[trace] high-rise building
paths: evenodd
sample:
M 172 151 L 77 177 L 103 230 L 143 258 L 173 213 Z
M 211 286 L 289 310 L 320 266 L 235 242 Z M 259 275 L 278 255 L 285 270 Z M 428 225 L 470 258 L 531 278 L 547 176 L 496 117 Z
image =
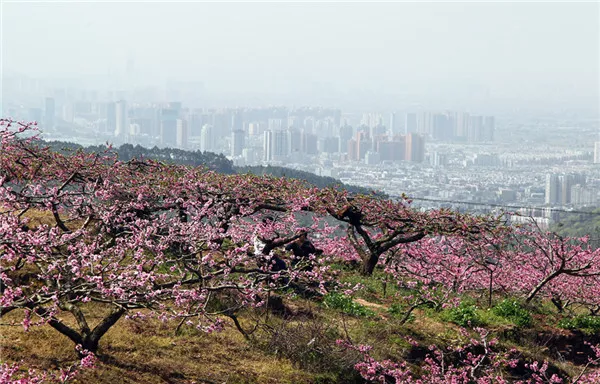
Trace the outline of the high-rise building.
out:
M 468 113 L 461 112 L 457 112 L 454 117 L 454 134 L 455 138 L 464 139 L 468 138 L 468 134 L 470 119 L 470 117 Z
M 188 132 L 190 136 L 199 137 L 201 133 L 202 126 L 209 122 L 203 120 L 203 114 L 198 110 L 193 110 L 188 113 L 187 117 L 188 125 Z
M 254 136 L 263 135 L 265 130 L 264 129 L 264 123 L 253 122 L 248 124 L 248 132 L 250 136 Z
M 378 165 L 381 161 L 379 153 L 371 151 L 367 151 L 365 155 L 365 164 L 368 165 Z
M 272 147 L 273 160 L 280 161 L 285 160 L 289 154 L 288 150 L 289 146 L 288 130 L 277 130 L 273 132 L 273 138 L 272 142 L 273 148 Z
M 106 127 L 105 132 L 108 134 L 114 135 L 114 134 L 116 130 L 116 103 L 112 102 L 110 102 L 106 104 Z
M 67 122 L 72 123 L 76 114 L 76 112 L 73 104 L 71 103 L 67 103 L 62 106 L 62 119 Z M 88 115 L 90 115 L 89 112 Z
M 242 112 L 239 110 L 234 110 L 231 116 L 231 128 L 232 132 L 238 130 L 243 130 L 243 119 Z
M 316 134 L 311 133 L 304 130 L 301 136 L 301 151 L 306 154 L 310 155 L 314 155 L 318 154 L 318 149 L 317 145 L 318 137 Z
M 560 185 L 560 181 L 558 175 L 554 174 L 546 174 L 545 198 L 545 204 L 555 204 L 560 202 L 560 194 L 561 190 Z
M 306 117 L 303 122 L 304 129 L 308 132 L 311 133 L 313 133 L 315 129 L 315 122 L 314 117 L 310 116 L 312 117 Z
M 406 140 L 406 160 L 414 162 L 423 162 L 424 160 L 425 149 L 424 141 L 423 137 L 417 134 L 410 133 L 412 134 L 407 135 Z
M 231 155 L 234 157 L 241 156 L 244 148 L 244 144 L 245 132 L 242 130 L 234 130 L 233 132 L 232 130 L 231 151 Z
M 188 122 L 183 119 L 176 119 L 176 143 L 178 148 L 187 149 L 188 147 L 189 129 Z
M 285 129 L 283 119 L 269 119 L 268 122 L 268 130 L 275 131 L 281 130 Z
M 494 116 L 486 116 L 484 119 L 482 131 L 481 138 L 484 141 L 490 142 L 494 140 L 495 124 L 495 120 Z
M 417 114 L 415 113 L 407 113 L 405 119 L 405 134 L 414 133 L 416 133 L 418 129 L 417 120 Z
M 571 187 L 571 202 L 573 205 L 584 206 L 589 205 L 593 205 L 597 204 L 598 198 L 598 190 L 595 188 L 587 187 L 577 184 Z
M 322 138 L 318 140 L 317 146 L 319 152 L 328 153 L 334 153 L 338 152 L 339 148 L 339 138 L 337 137 L 325 137 L 327 138 Z
M 230 115 L 227 111 L 220 111 L 212 114 L 212 124 L 211 124 L 214 128 L 214 132 L 215 140 L 217 140 L 225 137 L 229 137 L 231 130 L 231 123 L 232 119 Z
M 364 131 L 358 131 L 356 134 L 356 145 L 357 149 L 356 151 L 359 161 L 364 159 L 366 152 L 372 149 L 372 142 L 368 132 Z
M 357 142 L 355 139 L 351 139 L 347 141 L 347 148 L 348 160 L 351 161 L 358 161 L 359 159 L 358 153 Z
M 177 107 L 175 104 L 174 108 L 163 108 L 159 110 L 160 132 L 160 139 L 163 146 L 169 147 L 173 147 L 177 145 L 177 121 L 180 117 L 179 109 L 175 108 Z
M 386 133 L 386 128 L 385 126 L 380 124 L 380 125 L 371 126 L 369 129 L 369 136 L 372 138 L 374 138 L 378 136 L 385 135 Z
M 361 120 L 361 125 L 363 125 L 370 128 L 370 127 L 374 127 L 379 125 L 383 126 L 383 118 L 381 114 L 375 113 L 364 113 Z
M 442 167 L 448 164 L 448 156 L 439 152 L 436 151 L 431 154 L 430 160 L 430 164 L 435 167 Z
M 116 122 L 115 129 L 114 133 L 115 137 L 122 137 L 126 136 L 129 132 L 129 124 L 127 112 L 127 103 L 123 100 L 116 102 L 115 118 Z
M 340 152 L 347 152 L 348 146 L 348 141 L 352 138 L 353 134 L 353 127 L 349 125 L 344 125 L 339 128 L 340 147 Z
M 478 142 L 482 141 L 483 121 L 483 116 L 470 116 L 469 122 L 468 133 L 468 142 Z
M 423 112 L 418 115 L 417 122 L 417 133 L 423 136 L 431 136 L 433 132 L 434 122 L 434 118 L 432 112 Z
M 264 131 L 263 146 L 263 159 L 265 162 L 269 162 L 273 160 L 272 148 L 273 146 L 273 131 L 269 130 Z
M 406 147 L 407 135 L 398 135 L 393 137 L 392 141 L 393 145 L 393 149 L 392 160 L 395 161 L 402 161 L 406 160 Z
M 242 151 L 242 157 L 243 157 L 246 164 L 253 164 L 255 161 L 255 152 L 253 148 L 244 148 Z
M 431 133 L 432 138 L 438 140 L 447 140 L 452 138 L 453 134 L 451 125 L 448 116 L 440 113 L 433 114 L 433 129 Z
M 391 113 L 390 114 L 389 125 L 389 129 L 392 135 L 399 133 L 400 127 L 400 125 L 396 115 L 397 114 L 393 112 Z
M 216 148 L 216 141 L 215 128 L 209 124 L 205 124 L 202 128 L 200 136 L 200 150 L 203 151 L 214 152 Z
M 295 128 L 291 128 L 287 130 L 288 140 L 288 154 L 293 155 L 291 154 L 299 153 L 301 152 L 301 148 L 302 144 L 301 142 L 302 138 L 301 131 Z
M 45 100 L 44 126 L 44 129 L 49 130 L 50 130 L 54 129 L 55 125 L 55 113 L 56 115 L 55 106 L 55 102 L 54 98 L 48 97 L 46 97 Z
M 398 136 L 394 136 L 392 140 L 382 141 L 377 141 L 376 145 L 377 153 L 379 153 L 381 161 L 398 161 L 405 160 L 406 152 L 406 141 L 404 136 L 396 135 Z
M 598 141 L 594 143 L 594 163 L 596 164 L 600 164 L 600 141 Z

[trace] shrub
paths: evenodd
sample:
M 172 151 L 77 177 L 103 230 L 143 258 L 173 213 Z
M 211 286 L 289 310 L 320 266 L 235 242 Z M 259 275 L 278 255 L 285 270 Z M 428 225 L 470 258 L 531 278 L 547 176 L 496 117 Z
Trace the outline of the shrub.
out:
M 472 327 L 484 325 L 484 322 L 478 312 L 478 306 L 471 304 L 462 303 L 457 307 L 452 308 L 446 311 L 442 315 L 442 319 L 450 322 L 454 323 L 463 327 Z
M 581 330 L 590 333 L 600 332 L 600 317 L 594 316 L 578 316 L 573 318 L 566 318 L 559 321 L 558 327 L 566 329 L 575 330 Z
M 391 315 L 396 318 L 404 318 L 408 309 L 405 305 L 399 304 L 393 304 L 388 308 L 387 312 Z M 406 318 L 406 322 L 412 322 L 416 319 L 413 313 L 410 313 L 407 319 Z
M 318 382 L 333 383 L 337 382 L 344 383 L 356 383 L 363 382 L 358 374 L 354 369 L 354 365 L 360 361 L 360 355 L 356 352 L 347 350 L 338 346 L 336 341 L 342 337 L 337 329 L 332 325 L 317 318 L 309 321 L 301 323 L 282 322 L 277 326 L 269 328 L 267 341 L 261 345 L 263 349 L 290 360 L 302 369 L 323 375 L 319 378 Z
M 374 312 L 364 306 L 353 301 L 351 297 L 338 293 L 328 293 L 324 298 L 324 303 L 328 308 L 340 310 L 342 312 L 353 316 L 362 317 L 369 317 L 374 316 Z
M 528 327 L 532 324 L 532 319 L 531 315 L 528 310 L 523 307 L 521 303 L 516 300 L 512 299 L 505 299 L 492 308 L 492 312 L 498 316 L 509 320 L 516 325 L 520 327 Z

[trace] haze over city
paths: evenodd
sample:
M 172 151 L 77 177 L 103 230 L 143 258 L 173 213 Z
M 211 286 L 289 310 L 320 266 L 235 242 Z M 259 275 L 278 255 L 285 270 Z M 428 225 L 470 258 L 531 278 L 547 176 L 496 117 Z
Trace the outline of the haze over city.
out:
M 600 144 L 599 129 L 600 49 L 599 2 L 407 2 L 383 3 L 32 2 L 2 2 L 2 115 L 39 123 L 44 138 L 93 145 L 104 143 L 139 145 L 162 150 L 171 148 L 220 154 L 235 167 L 281 166 L 335 178 L 349 185 L 379 190 L 394 196 L 406 193 L 427 205 L 453 204 L 459 208 L 488 210 L 517 204 L 528 214 L 534 213 L 548 225 L 561 218 L 546 209 L 591 207 L 600 200 Z
M 2 11 L 2 59 L 4 76 L 14 73 L 37 77 L 71 80 L 80 79 L 95 87 L 123 87 L 127 85 L 163 85 L 166 80 L 202 82 L 208 92 L 221 96 L 228 95 L 233 103 L 253 100 L 275 104 L 288 103 L 311 105 L 326 102 L 333 106 L 358 106 L 361 102 L 372 107 L 388 107 L 401 101 L 415 101 L 440 108 L 495 103 L 514 107 L 521 103 L 592 108 L 598 104 L 599 35 L 598 3 L 548 2 L 509 3 L 505 2 L 295 3 L 105 2 L 24 2 L 4 1 Z
M 346 384 L 373 383 L 600 384 L 600 2 L 415 1 L 375 2 L 28 1 L 0 0 L 0 384 L 9 383 L 245 383 Z

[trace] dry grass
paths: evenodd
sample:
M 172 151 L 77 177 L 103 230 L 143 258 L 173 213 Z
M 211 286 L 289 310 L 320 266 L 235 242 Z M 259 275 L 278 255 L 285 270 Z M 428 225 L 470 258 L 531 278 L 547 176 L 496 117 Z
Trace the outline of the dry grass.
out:
M 249 346 L 238 332 L 229 327 L 223 333 L 207 334 L 194 330 L 188 330 L 181 336 L 174 336 L 173 326 L 155 321 L 121 320 L 101 340 L 99 354 L 103 356 L 96 369 L 84 372 L 77 380 L 81 383 L 308 383 L 313 382 L 311 375 L 293 367 L 291 362 L 265 354 Z M 23 360 L 25 366 L 45 370 L 67 366 L 76 360 L 72 342 L 48 326 L 35 327 L 26 332 L 19 326 L 6 325 L 12 320 L 18 321 L 17 312 L 3 317 L 0 332 L 0 360 L 10 362 Z

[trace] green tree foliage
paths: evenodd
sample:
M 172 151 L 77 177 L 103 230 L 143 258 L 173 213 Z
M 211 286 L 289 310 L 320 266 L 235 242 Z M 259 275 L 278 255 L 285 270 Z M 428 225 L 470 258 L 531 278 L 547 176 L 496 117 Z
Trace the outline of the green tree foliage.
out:
M 594 247 L 600 247 L 600 208 L 596 207 L 591 207 L 578 210 L 578 213 L 561 213 L 561 220 L 551 226 L 551 230 L 564 237 L 577 237 L 590 236 Z
M 154 147 L 149 149 L 138 145 L 124 144 L 118 147 L 112 149 L 121 161 L 128 161 L 134 158 L 139 159 L 145 158 L 168 163 L 195 166 L 203 166 L 220 173 L 227 174 L 234 174 L 233 163 L 222 154 L 218 154 L 210 152 L 193 151 L 189 151 L 173 148 L 162 148 Z M 80 145 L 72 143 L 56 141 L 42 143 L 48 145 L 54 152 L 65 153 L 81 150 L 90 153 L 100 153 L 105 152 L 108 148 L 104 145 L 84 147 Z
M 352 193 L 369 194 L 373 192 L 365 188 L 343 184 L 338 180 L 332 177 L 321 176 L 308 172 L 288 168 L 268 165 L 270 166 L 257 166 L 235 167 L 236 171 L 241 174 L 248 173 L 261 176 L 262 175 L 268 175 L 276 177 L 286 177 L 305 181 L 310 184 L 319 188 L 336 187 L 345 189 Z

